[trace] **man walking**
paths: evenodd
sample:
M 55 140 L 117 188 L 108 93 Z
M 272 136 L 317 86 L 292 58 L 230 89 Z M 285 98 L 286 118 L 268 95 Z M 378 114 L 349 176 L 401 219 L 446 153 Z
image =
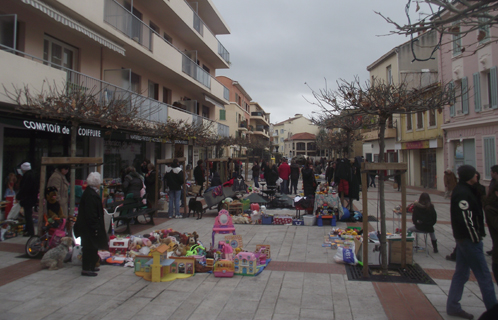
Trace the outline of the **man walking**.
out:
M 492 278 L 484 256 L 482 239 L 485 235 L 484 223 L 482 206 L 478 192 L 473 186 L 477 181 L 477 173 L 475 167 L 468 165 L 464 165 L 458 168 L 459 181 L 452 193 L 450 210 L 453 235 L 456 241 L 456 266 L 448 295 L 446 309 L 448 315 L 454 316 L 466 319 L 473 319 L 473 315 L 466 312 L 461 308 L 460 300 L 461 300 L 465 284 L 468 280 L 470 275 L 470 270 L 472 270 L 476 278 L 481 291 L 482 297 L 487 310 L 491 309 L 497 302 Z

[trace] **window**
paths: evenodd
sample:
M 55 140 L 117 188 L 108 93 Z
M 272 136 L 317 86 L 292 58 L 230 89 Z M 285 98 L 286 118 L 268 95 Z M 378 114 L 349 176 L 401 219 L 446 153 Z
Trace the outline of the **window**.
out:
M 157 100 L 159 99 L 158 94 L 159 96 L 159 85 L 149 80 L 148 83 L 148 97 L 153 99 Z
M 496 109 L 498 106 L 498 96 L 497 73 L 497 67 L 493 67 L 485 74 L 486 76 L 486 93 L 487 103 L 483 105 L 483 110 L 486 109 Z
M 238 93 L 235 93 L 235 102 L 238 103 L 239 103 L 240 98 L 239 97 Z M 240 104 L 239 105 L 240 107 Z
M 307 150 L 316 150 L 316 144 L 311 142 L 307 144 Z
M 428 111 L 429 115 L 429 127 L 433 127 L 436 126 L 436 110 L 434 109 L 432 109 Z
M 284 129 L 281 129 L 280 132 L 280 134 L 283 134 L 284 133 Z
M 412 129 L 412 117 L 411 113 L 407 113 L 409 114 L 406 114 L 406 123 L 407 131 L 411 131 Z
M 158 26 L 156 25 L 151 21 L 149 23 L 150 28 L 159 35 L 160 34 L 160 30 Z
M 454 24 L 450 30 L 453 35 L 452 34 L 453 52 L 453 56 L 456 56 L 461 54 L 462 52 L 462 36 L 460 33 L 460 27 L 458 24 Z
M 210 70 L 207 66 L 203 64 L 202 68 L 208 73 L 210 73 Z
M 424 125 L 423 121 L 423 117 L 424 113 L 422 111 L 418 111 L 420 112 L 417 112 L 417 129 L 423 129 Z
M 297 142 L 299 143 L 296 143 L 296 150 L 306 150 L 305 147 L 305 143 L 301 142 Z
M 173 40 L 171 36 L 169 36 L 165 31 L 163 34 L 163 38 L 168 42 L 171 44 L 173 43 Z
M 280 142 L 284 142 L 284 138 L 282 138 L 284 137 L 280 138 Z
M 463 98 L 462 91 L 462 80 L 459 81 L 453 82 L 451 83 L 454 83 L 450 86 L 452 87 L 454 92 L 453 99 L 453 103 L 450 107 L 450 116 L 461 115 L 462 113 L 462 101 L 464 97 Z
M 220 108 L 219 112 L 220 110 L 219 116 L 219 120 L 226 120 L 226 110 L 221 110 Z
M 480 25 L 478 29 L 478 38 L 479 44 L 482 44 L 488 42 L 490 38 L 489 25 L 488 23 L 489 19 L 483 18 L 479 18 L 478 20 Z
M 49 36 L 45 35 L 44 40 L 44 60 L 51 62 L 53 67 L 59 66 L 74 70 L 76 66 L 77 57 L 78 53 L 78 49 L 56 39 Z
M 391 85 L 392 83 L 393 85 L 392 73 L 392 69 L 390 64 L 386 69 L 386 78 L 387 84 Z
M 209 118 L 209 107 L 203 105 L 202 108 L 202 117 L 210 119 Z
M 486 137 L 483 139 L 484 151 L 484 168 L 485 178 L 487 179 L 491 179 L 491 166 L 495 165 L 496 163 L 495 137 Z
M 136 93 L 141 94 L 141 88 L 140 81 L 141 83 L 141 78 L 139 75 L 132 72 L 131 73 L 131 91 L 135 92 Z
M 172 91 L 169 89 L 165 87 L 163 87 L 163 102 L 171 105 L 172 101 Z

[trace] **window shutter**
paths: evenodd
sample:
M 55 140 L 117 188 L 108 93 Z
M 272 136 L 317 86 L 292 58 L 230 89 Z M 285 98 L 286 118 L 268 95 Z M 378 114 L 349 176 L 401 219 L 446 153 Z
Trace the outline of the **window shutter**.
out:
M 490 73 L 491 91 L 491 107 L 494 109 L 498 108 L 498 94 L 497 75 L 497 67 L 495 66 L 490 69 Z
M 462 79 L 461 87 L 462 91 L 462 114 L 468 114 L 469 112 L 469 107 L 468 88 L 468 79 L 469 78 L 465 77 L 463 78 Z
M 452 100 L 450 108 L 450 115 L 451 117 L 455 116 L 455 98 L 454 85 L 454 81 L 450 82 L 449 87 L 451 93 L 452 99 L 450 100 Z
M 484 141 L 484 164 L 485 178 L 490 179 L 491 177 L 491 166 L 495 165 L 496 164 L 495 149 L 495 138 L 493 137 L 488 137 L 483 139 Z
M 480 82 L 480 76 L 479 72 L 473 74 L 474 92 L 474 100 L 475 112 L 480 112 L 481 110 L 481 101 Z
M 226 120 L 226 110 L 220 110 L 220 120 Z

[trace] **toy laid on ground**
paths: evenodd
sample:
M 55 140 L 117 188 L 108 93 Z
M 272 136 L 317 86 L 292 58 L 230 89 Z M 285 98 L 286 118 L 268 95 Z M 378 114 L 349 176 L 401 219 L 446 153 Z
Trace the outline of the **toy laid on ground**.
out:
M 233 277 L 234 275 L 235 268 L 234 266 L 234 262 L 230 260 L 218 260 L 214 265 L 213 269 L 213 273 L 215 277 Z
M 195 275 L 195 258 L 191 257 L 180 257 L 168 258 L 167 251 L 168 253 L 169 246 L 165 244 L 161 244 L 154 250 L 150 252 L 152 256 L 135 256 L 135 274 L 149 281 L 156 282 L 163 282 L 186 278 Z
M 235 236 L 235 228 L 232 221 L 232 217 L 230 215 L 227 210 L 223 209 L 221 211 L 220 209 L 218 216 L 216 217 L 214 225 L 212 231 L 212 238 L 211 249 L 213 248 L 215 241 L 215 234 L 227 234 L 231 233 Z
M 47 268 L 50 270 L 56 270 L 63 267 L 63 263 L 73 243 L 73 239 L 70 237 L 63 237 L 60 242 L 58 246 L 47 251 L 41 260 L 41 264 L 43 268 Z

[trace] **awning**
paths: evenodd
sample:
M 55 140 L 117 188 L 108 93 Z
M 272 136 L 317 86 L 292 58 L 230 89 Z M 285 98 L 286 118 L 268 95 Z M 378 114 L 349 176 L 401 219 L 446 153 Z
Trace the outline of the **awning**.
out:
M 28 4 L 41 11 L 49 16 L 55 20 L 63 24 L 84 34 L 90 38 L 96 41 L 102 45 L 123 55 L 125 55 L 125 49 L 109 40 L 85 27 L 79 23 L 70 18 L 47 5 L 40 2 L 36 0 L 21 0 L 23 3 Z
M 221 107 L 219 108 L 225 109 L 225 106 L 222 104 L 218 102 L 206 95 L 205 96 L 205 100 L 211 103 L 216 106 Z

